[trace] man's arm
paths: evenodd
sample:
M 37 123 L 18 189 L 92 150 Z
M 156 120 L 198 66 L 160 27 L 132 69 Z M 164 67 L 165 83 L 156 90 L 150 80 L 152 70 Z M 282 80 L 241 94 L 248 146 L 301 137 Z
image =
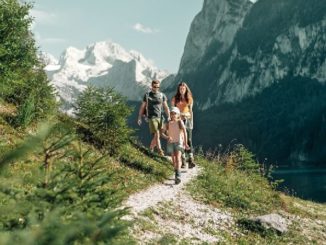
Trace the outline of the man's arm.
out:
M 142 121 L 142 116 L 144 112 L 146 105 L 146 103 L 147 102 L 143 101 L 140 107 L 139 111 L 138 118 L 137 122 L 139 126 L 141 125 Z

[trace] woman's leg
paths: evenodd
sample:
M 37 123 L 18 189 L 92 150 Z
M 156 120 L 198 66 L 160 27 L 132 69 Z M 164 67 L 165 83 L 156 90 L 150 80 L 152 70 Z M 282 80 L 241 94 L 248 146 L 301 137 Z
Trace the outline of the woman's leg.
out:
M 192 129 L 188 128 L 187 129 L 187 133 L 188 139 L 187 137 L 188 143 L 188 144 L 190 148 L 187 152 L 189 157 L 189 163 L 188 167 L 191 168 L 195 167 L 193 152 L 192 137 Z

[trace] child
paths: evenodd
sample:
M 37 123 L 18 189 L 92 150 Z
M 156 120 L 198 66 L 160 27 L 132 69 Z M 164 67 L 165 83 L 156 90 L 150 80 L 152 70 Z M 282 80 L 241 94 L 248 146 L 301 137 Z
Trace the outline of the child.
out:
M 179 184 L 181 181 L 180 171 L 181 163 L 181 155 L 184 150 L 184 149 L 188 149 L 189 147 L 187 143 L 187 136 L 186 129 L 184 124 L 180 119 L 180 110 L 176 107 L 172 107 L 171 111 L 170 112 L 170 116 L 171 120 L 167 123 L 165 128 L 165 132 L 162 132 L 163 139 L 164 138 L 168 140 L 167 148 L 167 152 L 171 155 L 175 171 L 175 184 Z

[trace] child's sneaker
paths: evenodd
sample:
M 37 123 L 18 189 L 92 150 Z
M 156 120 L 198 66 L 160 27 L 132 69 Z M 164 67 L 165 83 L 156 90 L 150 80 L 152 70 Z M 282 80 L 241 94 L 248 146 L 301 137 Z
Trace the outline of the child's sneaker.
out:
M 180 171 L 175 171 L 175 184 L 179 184 L 181 181 L 181 175 Z
M 181 180 L 178 176 L 175 180 L 175 182 L 176 186 L 177 184 L 181 183 Z

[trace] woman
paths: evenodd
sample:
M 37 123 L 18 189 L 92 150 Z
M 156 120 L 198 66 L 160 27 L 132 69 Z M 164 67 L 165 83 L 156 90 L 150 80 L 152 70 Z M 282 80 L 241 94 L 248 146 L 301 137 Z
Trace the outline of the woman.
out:
M 186 127 L 189 150 L 186 150 L 186 154 L 183 154 L 182 159 L 182 166 L 184 169 L 185 165 L 186 159 L 188 159 L 189 163 L 188 167 L 191 168 L 195 167 L 193 153 L 192 139 L 193 121 L 193 99 L 192 94 L 189 88 L 185 82 L 180 82 L 177 88 L 176 95 L 172 98 L 171 105 L 176 107 L 179 108 L 180 112 L 181 119 L 182 119 Z

